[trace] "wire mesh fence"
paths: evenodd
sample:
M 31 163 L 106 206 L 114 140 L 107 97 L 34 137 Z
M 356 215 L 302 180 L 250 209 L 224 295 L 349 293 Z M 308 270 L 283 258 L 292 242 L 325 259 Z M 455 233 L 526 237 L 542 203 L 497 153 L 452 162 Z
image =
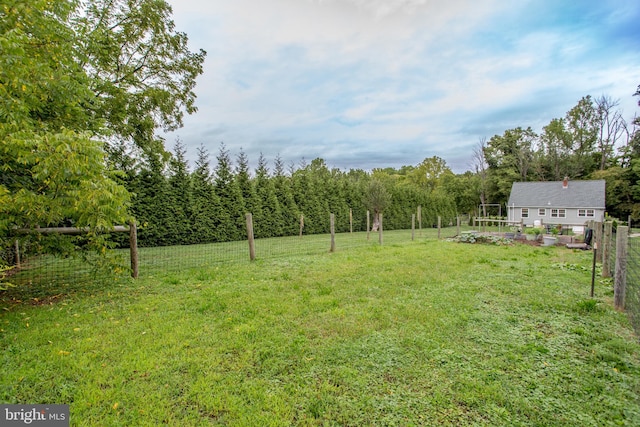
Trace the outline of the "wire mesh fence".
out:
M 636 333 L 640 335 L 640 237 L 631 237 L 629 240 L 629 246 L 627 256 L 627 271 L 626 280 L 625 303 L 625 307 Z
M 130 274 L 130 249 L 114 249 L 109 252 L 107 257 L 92 256 L 62 257 L 51 255 L 41 255 L 29 257 L 22 260 L 20 268 L 10 272 L 8 280 L 17 286 L 31 285 L 44 295 L 50 295 L 60 289 L 80 288 L 83 283 L 105 281 L 123 280 Z M 138 249 L 138 261 L 140 277 L 156 275 L 171 272 L 200 269 L 224 263 L 250 262 L 248 241 L 244 240 L 230 242 L 173 246 L 143 247 Z M 335 251 L 344 251 L 369 245 L 379 245 L 381 240 L 384 245 L 390 245 L 408 242 L 412 240 L 444 238 L 454 236 L 458 231 L 456 227 L 449 227 L 439 230 L 434 228 L 409 230 L 385 230 L 381 235 L 377 232 L 336 233 L 334 237 Z M 264 260 L 305 255 L 317 255 L 329 252 L 331 247 L 331 234 L 326 234 L 306 235 L 259 239 L 255 239 L 255 254 L 257 260 Z M 464 231 L 470 227 L 461 227 Z

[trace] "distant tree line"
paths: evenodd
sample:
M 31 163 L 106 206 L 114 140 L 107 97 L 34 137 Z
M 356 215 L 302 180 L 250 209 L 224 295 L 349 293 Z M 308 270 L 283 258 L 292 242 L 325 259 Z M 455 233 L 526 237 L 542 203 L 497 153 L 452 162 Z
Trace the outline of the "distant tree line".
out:
M 508 199 L 512 183 L 516 181 L 547 181 L 562 180 L 565 176 L 572 180 L 589 179 L 604 179 L 606 183 L 606 204 L 609 215 L 625 220 L 630 216 L 634 220 L 640 220 L 640 133 L 638 129 L 640 121 L 636 116 L 630 123 L 625 120 L 618 101 L 604 95 L 596 99 L 585 95 L 563 118 L 554 118 L 538 134 L 529 127 L 508 129 L 501 135 L 495 135 L 488 141 L 481 139 L 474 153 L 474 167 L 475 177 L 479 182 L 479 198 L 487 202 L 504 204 Z M 640 95 L 640 85 L 634 96 Z

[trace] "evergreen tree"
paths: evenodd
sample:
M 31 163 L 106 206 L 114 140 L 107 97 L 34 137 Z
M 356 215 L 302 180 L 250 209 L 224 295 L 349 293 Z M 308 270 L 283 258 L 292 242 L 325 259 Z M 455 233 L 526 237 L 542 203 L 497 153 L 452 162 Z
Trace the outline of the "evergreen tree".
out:
M 391 201 L 386 209 L 384 213 L 384 229 L 390 230 L 395 229 L 406 229 L 411 227 L 411 217 L 417 210 L 417 206 L 420 204 L 419 199 L 420 194 L 427 194 L 427 192 L 415 185 L 408 185 L 397 179 L 394 179 L 392 187 L 387 189 L 391 197 Z
M 174 226 L 174 231 L 176 234 L 173 239 L 176 243 L 183 244 L 187 244 L 192 243 L 191 222 L 191 185 L 185 147 L 178 139 L 174 146 L 174 154 L 171 158 L 169 164 L 169 187 L 171 199 L 171 203 L 169 207 L 172 213 Z
M 265 225 L 262 221 L 261 204 L 258 198 L 254 184 L 251 179 L 249 168 L 248 159 L 242 148 L 241 148 L 237 158 L 237 163 L 235 177 L 236 182 L 241 194 L 245 210 L 244 213 L 251 213 L 253 217 L 254 233 L 256 237 L 263 235 L 267 230 L 262 230 Z
M 175 238 L 177 234 L 174 229 L 173 216 L 171 209 L 171 193 L 169 185 L 164 173 L 164 165 L 160 156 L 151 155 L 134 180 L 133 214 L 140 225 L 138 232 L 138 241 L 140 246 L 165 246 L 175 244 Z
M 330 218 L 331 180 L 331 174 L 324 160 L 320 158 L 315 158 L 308 166 L 310 190 L 314 196 L 311 201 L 313 233 L 329 233 Z
M 216 193 L 212 182 L 210 168 L 208 153 L 204 146 L 201 145 L 197 151 L 197 159 L 195 163 L 195 168 L 191 176 L 191 209 L 190 207 L 192 236 L 191 241 L 194 243 L 207 243 L 221 241 L 225 240 L 225 234 L 222 227 L 223 219 L 222 221 L 223 214 L 220 200 Z
M 274 175 L 273 179 L 276 198 L 280 207 L 282 219 L 282 236 L 296 235 L 299 231 L 299 227 L 300 211 L 295 200 L 292 187 L 292 181 L 291 177 L 286 175 L 284 169 L 284 163 L 279 155 L 275 157 L 274 166 Z
M 275 186 L 273 181 L 269 176 L 266 160 L 261 153 L 259 158 L 254 182 L 260 206 L 256 211 L 259 212 L 258 220 L 254 222 L 254 226 L 257 221 L 259 225 L 256 229 L 256 237 L 266 237 L 281 236 L 283 233 L 283 223 L 282 214 L 276 192 Z
M 215 190 L 220 200 L 222 209 L 220 226 L 224 241 L 240 240 L 245 238 L 246 234 L 245 206 L 243 202 L 242 195 L 232 171 L 232 163 L 228 151 L 223 143 L 221 143 L 217 158 L 214 183 Z
M 322 176 L 326 168 L 322 159 L 314 159 L 311 164 L 302 163 L 303 167 L 295 171 L 292 177 L 292 185 L 294 197 L 296 204 L 304 216 L 304 233 L 311 234 L 325 233 L 329 231 L 329 213 L 328 206 L 323 189 L 323 181 Z

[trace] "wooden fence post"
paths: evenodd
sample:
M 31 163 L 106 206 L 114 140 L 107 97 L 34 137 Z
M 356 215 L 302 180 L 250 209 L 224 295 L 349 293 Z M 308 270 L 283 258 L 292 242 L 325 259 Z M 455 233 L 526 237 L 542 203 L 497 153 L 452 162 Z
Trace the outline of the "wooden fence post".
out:
M 254 261 L 256 256 L 255 253 L 255 244 L 253 224 L 252 217 L 252 213 L 246 213 L 246 223 L 249 249 L 250 261 Z
M 381 213 L 379 213 L 379 244 L 382 245 L 383 245 L 383 214 Z
M 353 232 L 353 215 L 352 208 L 350 208 L 349 210 L 349 214 L 350 230 L 351 235 Z
M 330 247 L 330 252 L 335 252 L 335 216 L 332 212 L 330 215 L 330 232 L 331 236 Z
M 415 223 L 416 215 L 414 214 L 412 214 L 411 225 L 411 240 L 413 241 L 415 238 Z
M 15 241 L 15 265 L 17 269 L 21 269 L 20 250 L 19 239 L 16 238 Z
M 441 216 L 438 216 L 437 220 L 438 240 L 440 240 L 441 236 Z
M 367 229 L 367 242 L 370 238 L 370 233 L 371 229 L 370 224 L 370 212 L 368 209 L 366 213 Z
M 616 236 L 616 259 L 615 268 L 614 291 L 614 300 L 615 308 L 623 311 L 625 303 L 626 283 L 627 256 L 628 244 L 628 234 L 629 230 L 628 226 L 618 226 Z
M 132 278 L 138 278 L 139 274 L 139 261 L 138 257 L 137 236 L 137 228 L 135 220 L 131 220 L 129 224 L 130 244 L 130 253 L 131 275 Z
M 421 205 L 419 205 L 417 209 L 418 226 L 419 228 L 420 235 L 422 235 L 422 220 Z
M 603 241 L 603 226 L 602 222 L 594 222 L 594 226 L 595 228 L 594 232 L 595 242 L 600 250 L 597 252 L 597 256 L 596 258 L 598 262 L 602 263 L 602 253 L 603 251 L 599 248 L 602 248 L 603 244 L 602 239 Z
M 456 235 L 459 236 L 460 236 L 461 232 L 461 220 L 459 214 L 456 218 Z
M 612 241 L 612 224 L 611 220 L 604 223 L 604 236 L 602 248 L 602 277 L 606 278 L 611 277 L 611 265 L 610 261 Z
M 304 215 L 302 214 L 301 213 L 300 218 L 299 233 L 299 237 L 302 237 L 303 233 L 304 225 Z

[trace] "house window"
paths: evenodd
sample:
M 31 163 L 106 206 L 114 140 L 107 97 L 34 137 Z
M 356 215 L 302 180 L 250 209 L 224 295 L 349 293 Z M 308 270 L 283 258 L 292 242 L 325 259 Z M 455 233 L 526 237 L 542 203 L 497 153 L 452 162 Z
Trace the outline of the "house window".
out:
M 578 212 L 578 217 L 595 217 L 595 210 L 593 209 L 579 209 Z
M 543 217 L 547 216 L 546 215 L 546 208 L 539 208 L 538 211 L 538 216 Z
M 527 208 L 521 208 L 521 217 L 524 218 L 528 218 L 529 216 L 529 209 Z
M 551 217 L 554 218 L 566 218 L 566 209 L 551 209 Z

